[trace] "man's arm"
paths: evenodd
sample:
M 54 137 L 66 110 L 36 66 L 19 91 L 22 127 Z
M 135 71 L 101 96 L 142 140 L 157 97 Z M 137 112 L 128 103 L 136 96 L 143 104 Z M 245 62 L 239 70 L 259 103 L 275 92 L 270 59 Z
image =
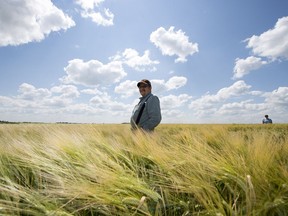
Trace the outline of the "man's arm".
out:
M 159 99 L 157 96 L 153 96 L 147 101 L 146 105 L 148 117 L 148 119 L 143 126 L 143 129 L 146 130 L 152 130 L 160 123 L 162 118 L 161 114 L 160 103 Z

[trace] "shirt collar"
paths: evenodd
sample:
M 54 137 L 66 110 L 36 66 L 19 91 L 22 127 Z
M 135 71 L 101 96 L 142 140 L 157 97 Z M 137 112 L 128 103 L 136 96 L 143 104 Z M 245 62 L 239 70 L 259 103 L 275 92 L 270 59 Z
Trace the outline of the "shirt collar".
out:
M 151 95 L 153 94 L 151 92 L 146 95 L 146 96 L 138 98 L 141 100 L 139 101 L 141 101 L 146 98 L 150 96 Z

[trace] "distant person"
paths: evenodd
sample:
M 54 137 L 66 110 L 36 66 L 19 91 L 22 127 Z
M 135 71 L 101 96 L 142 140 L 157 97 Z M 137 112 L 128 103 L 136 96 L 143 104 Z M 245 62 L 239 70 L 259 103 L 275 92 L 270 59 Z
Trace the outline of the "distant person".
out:
M 268 115 L 263 116 L 265 117 L 262 121 L 263 124 L 272 124 L 272 119 L 270 119 Z
M 131 126 L 132 130 L 141 129 L 148 132 L 154 131 L 154 128 L 160 123 L 162 118 L 161 114 L 160 103 L 159 98 L 151 93 L 152 87 L 150 81 L 146 79 L 143 79 L 137 83 L 137 86 L 142 97 L 139 98 L 140 100 L 138 104 L 135 107 L 132 114 L 130 121 Z

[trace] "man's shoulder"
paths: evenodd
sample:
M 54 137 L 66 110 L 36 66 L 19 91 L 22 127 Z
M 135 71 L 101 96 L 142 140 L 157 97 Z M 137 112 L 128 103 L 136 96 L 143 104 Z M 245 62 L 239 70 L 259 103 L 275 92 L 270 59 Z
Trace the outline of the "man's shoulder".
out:
M 148 99 L 149 100 L 150 99 L 155 100 L 159 100 L 158 96 L 155 95 L 151 93 Z

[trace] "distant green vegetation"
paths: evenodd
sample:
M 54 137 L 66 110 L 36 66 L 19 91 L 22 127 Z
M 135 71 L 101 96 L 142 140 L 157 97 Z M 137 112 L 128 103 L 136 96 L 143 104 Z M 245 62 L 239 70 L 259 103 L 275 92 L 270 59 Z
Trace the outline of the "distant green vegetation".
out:
M 1 124 L 0 129 L 0 215 L 62 215 L 82 215 L 162 215 L 168 216 L 177 215 L 239 215 L 272 216 L 288 214 L 288 124 L 255 125 L 159 125 L 154 134 L 132 133 L 128 125 L 50 124 Z

